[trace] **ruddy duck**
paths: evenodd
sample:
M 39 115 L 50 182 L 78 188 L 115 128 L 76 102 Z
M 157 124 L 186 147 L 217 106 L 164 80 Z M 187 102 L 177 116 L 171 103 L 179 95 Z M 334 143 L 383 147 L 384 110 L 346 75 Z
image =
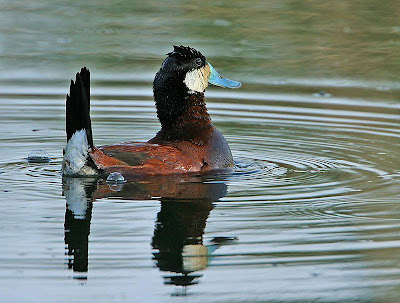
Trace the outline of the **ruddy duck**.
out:
M 155 137 L 146 142 L 128 142 L 112 145 L 96 147 L 93 142 L 90 115 L 90 73 L 87 68 L 83 68 L 77 73 L 75 82 L 71 80 L 70 92 L 66 100 L 66 121 L 67 143 L 64 153 L 63 164 L 63 174 L 73 176 L 94 175 L 104 173 L 119 172 L 125 176 L 143 176 L 177 174 L 232 169 L 234 164 L 230 149 L 224 137 L 214 126 L 208 113 L 204 97 L 204 92 L 209 83 L 215 85 L 227 88 L 237 88 L 241 86 L 240 82 L 234 81 L 221 77 L 200 52 L 190 47 L 174 46 L 174 50 L 168 54 L 160 69 L 156 74 L 153 84 L 154 97 L 158 118 L 161 124 L 161 129 Z

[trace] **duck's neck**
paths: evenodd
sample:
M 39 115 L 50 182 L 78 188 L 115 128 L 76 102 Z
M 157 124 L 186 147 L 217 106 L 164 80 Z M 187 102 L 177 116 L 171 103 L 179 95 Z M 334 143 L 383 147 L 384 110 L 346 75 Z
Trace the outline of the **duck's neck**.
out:
M 154 95 L 157 111 L 157 115 L 160 121 L 162 129 L 152 141 L 155 143 L 160 143 L 186 141 L 199 145 L 204 145 L 207 141 L 208 135 L 213 128 L 210 116 L 209 116 L 204 99 L 204 93 L 191 93 L 187 92 L 183 93 L 172 92 L 171 88 L 163 90 L 158 90 L 154 88 Z M 186 90 L 182 88 L 181 92 Z

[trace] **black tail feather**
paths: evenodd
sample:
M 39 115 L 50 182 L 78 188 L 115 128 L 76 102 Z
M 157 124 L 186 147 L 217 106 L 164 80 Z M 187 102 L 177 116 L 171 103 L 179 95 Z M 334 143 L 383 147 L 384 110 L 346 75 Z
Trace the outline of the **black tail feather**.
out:
M 74 133 L 79 130 L 85 129 L 87 134 L 88 143 L 91 148 L 93 148 L 93 143 L 91 123 L 90 116 L 90 72 L 85 66 L 81 71 L 76 74 L 76 78 L 75 83 L 71 79 L 70 91 L 69 96 L 67 93 L 66 102 L 66 125 L 67 141 L 71 138 Z

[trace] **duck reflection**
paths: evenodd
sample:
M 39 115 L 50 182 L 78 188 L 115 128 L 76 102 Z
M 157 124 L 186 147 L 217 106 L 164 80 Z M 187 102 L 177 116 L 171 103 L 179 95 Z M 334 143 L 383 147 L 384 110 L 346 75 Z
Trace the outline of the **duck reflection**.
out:
M 153 254 L 157 265 L 161 271 L 173 272 L 177 274 L 165 276 L 165 284 L 185 286 L 191 285 L 198 282 L 194 280 L 202 275 L 190 275 L 190 273 L 207 268 L 208 263 L 208 252 L 207 247 L 203 245 L 203 235 L 207 219 L 213 207 L 211 201 L 207 199 L 200 199 L 191 201 L 167 200 L 161 199 L 161 209 L 157 216 L 152 243 L 152 247 L 156 250 Z
M 88 246 L 93 203 L 95 199 L 112 196 L 136 200 L 160 197 L 161 207 L 155 223 L 154 234 L 151 241 L 153 256 L 157 266 L 161 271 L 170 273 L 164 276 L 164 283 L 168 285 L 184 286 L 184 292 L 176 295 L 184 295 L 186 291 L 186 286 L 197 284 L 199 278 L 203 275 L 195 273 L 208 267 L 211 253 L 221 245 L 234 239 L 221 237 L 215 238 L 207 245 L 203 244 L 203 236 L 207 219 L 213 207 L 213 203 L 227 194 L 227 185 L 223 182 L 205 182 L 204 177 L 163 177 L 161 178 L 130 182 L 123 185 L 108 184 L 99 179 L 63 178 L 63 184 L 64 194 L 66 198 L 65 227 L 65 233 L 66 255 L 68 255 L 68 268 L 80 273 L 78 278 L 86 280 L 86 276 L 81 274 L 88 272 Z

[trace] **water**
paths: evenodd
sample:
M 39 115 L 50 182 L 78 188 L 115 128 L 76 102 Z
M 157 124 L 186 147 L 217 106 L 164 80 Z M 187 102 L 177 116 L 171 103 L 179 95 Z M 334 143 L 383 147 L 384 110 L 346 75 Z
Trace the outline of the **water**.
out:
M 400 158 L 400 89 L 395 62 L 399 38 L 396 15 L 398 9 L 393 0 L 377 6 L 373 1 L 338 2 L 334 9 L 319 1 L 306 4 L 272 1 L 268 5 L 251 0 L 244 6 L 238 2 L 219 2 L 212 8 L 203 3 L 200 8 L 175 1 L 168 5 L 151 1 L 135 4 L 120 2 L 113 7 L 106 3 L 92 1 L 75 8 L 50 1 L 6 2 L 2 4 L 0 38 L 2 57 L 0 79 L 0 298 L 6 302 L 118 302 L 122 301 L 163 302 L 189 301 L 234 302 L 396 302 L 400 291 L 399 242 Z M 235 173 L 223 175 L 163 177 L 122 184 L 107 184 L 106 180 L 61 178 L 62 148 L 65 144 L 64 99 L 69 79 L 82 65 L 89 65 L 93 76 L 92 119 L 95 144 L 100 145 L 131 140 L 146 141 L 159 130 L 152 98 L 151 79 L 172 43 L 190 44 L 199 48 L 224 76 L 244 82 L 240 90 L 208 89 L 206 94 L 209 110 L 215 124 L 229 141 L 237 166 Z M 50 156 L 50 163 L 29 163 L 27 157 L 33 150 L 42 150 Z M 83 15 L 72 22 L 78 11 Z M 244 11 L 254 18 L 245 18 Z

